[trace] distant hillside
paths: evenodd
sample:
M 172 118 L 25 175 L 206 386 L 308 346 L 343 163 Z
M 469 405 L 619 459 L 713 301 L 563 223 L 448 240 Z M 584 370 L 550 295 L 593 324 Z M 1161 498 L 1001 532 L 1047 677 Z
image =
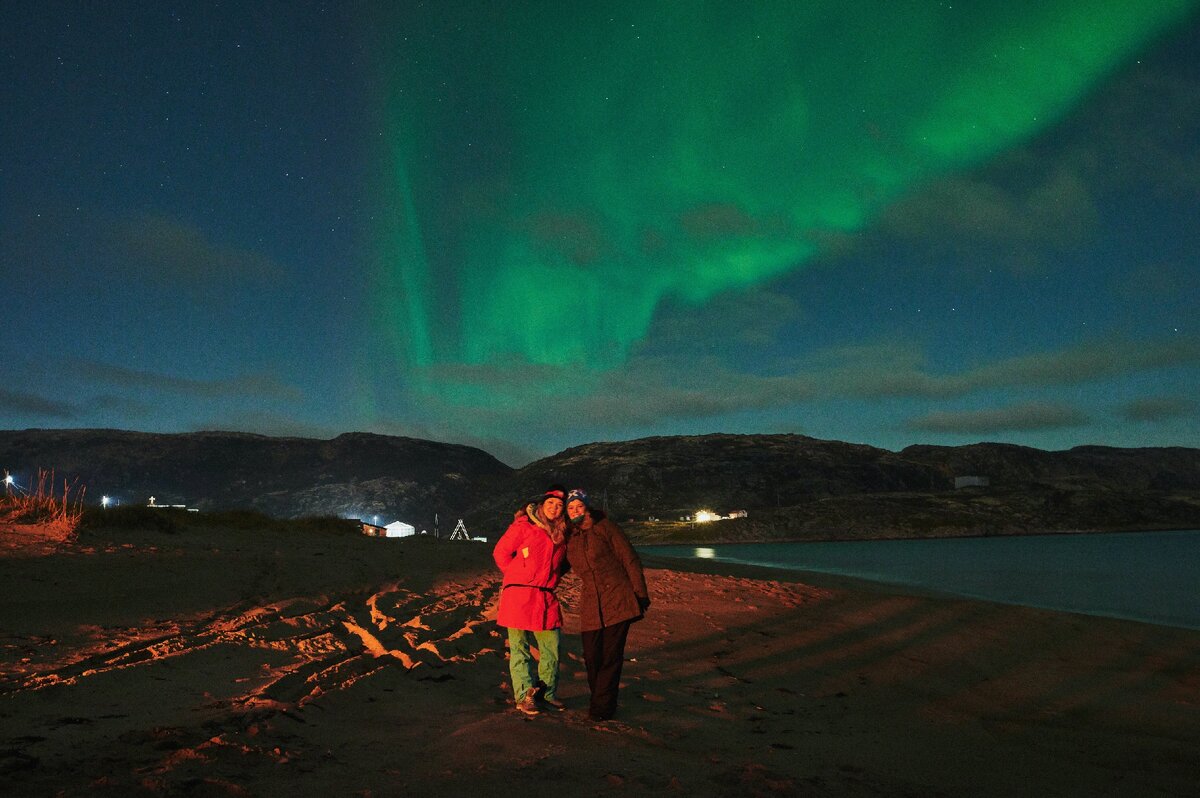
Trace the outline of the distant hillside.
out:
M 462 516 L 473 534 L 498 536 L 516 508 L 554 482 L 584 487 L 640 540 L 805 539 L 1003 534 L 1075 530 L 1200 528 L 1200 450 L 1183 448 L 1121 449 L 1091 446 L 1056 452 L 989 442 L 959 447 L 913 446 L 899 452 L 796 435 L 722 435 L 664 437 L 577 446 L 514 471 L 478 448 L 354 432 L 327 441 L 218 432 L 169 435 L 103 430 L 31 430 L 0 433 L 0 468 L 27 475 L 42 467 L 87 486 L 92 503 L 103 493 L 141 504 L 152 494 L 161 503 L 180 503 L 208 510 L 252 508 L 280 517 L 331 514 L 406 521 L 430 532 L 437 512 L 443 534 Z M 678 521 L 700 509 L 749 512 L 749 518 L 697 525 Z M 958 476 L 986 477 L 989 486 L 954 490 Z
M 982 443 L 957 447 L 919 445 L 906 448 L 899 455 L 912 460 L 928 464 L 947 475 L 988 475 L 993 485 L 1014 486 L 1037 484 L 1065 487 L 1102 486 L 1152 490 L 1200 489 L 1200 450 L 1180 447 L 1138 448 L 1127 449 L 1098 446 L 1082 446 L 1063 451 L 1052 452 L 1008 444 Z
M 575 447 L 523 467 L 509 480 L 509 490 L 477 510 L 480 521 L 554 481 L 582 485 L 643 540 L 825 538 L 1007 534 L 1047 531 L 1178 528 L 1200 528 L 1200 450 L 1183 448 L 1122 449 L 1091 446 L 1056 452 L 1003 444 L 985 443 L 959 447 L 913 446 L 899 452 L 793 435 L 710 435 L 682 437 L 659 437 Z M 740 508 L 749 511 L 748 519 L 704 525 L 669 523 L 702 508 L 724 514 Z M 954 490 L 957 476 L 986 476 L 989 487 Z M 652 516 L 664 523 L 647 523 Z
M 30 430 L 0 432 L 0 467 L 27 477 L 38 469 L 53 469 L 59 478 L 77 479 L 88 489 L 90 502 L 98 502 L 102 492 L 128 503 L 144 503 L 153 495 L 159 504 L 184 504 L 206 510 L 251 508 L 282 517 L 326 515 L 380 516 L 381 521 L 402 518 L 413 524 L 432 527 L 434 512 L 456 517 L 476 501 L 484 482 L 509 475 L 513 470 L 485 452 L 469 447 L 408 438 L 359 433 L 343 434 L 331 440 L 274 437 L 226 432 L 159 434 L 105 430 Z
M 540 491 L 552 482 L 584 486 L 596 501 L 606 501 L 609 507 L 623 516 L 669 515 L 694 512 L 697 508 L 752 509 L 790 506 L 812 497 L 882 491 L 943 490 L 951 488 L 953 479 L 934 468 L 882 449 L 796 435 L 717 435 L 653 437 L 630 441 L 588 444 L 569 449 L 521 468 L 512 476 L 507 493 L 496 497 L 503 506 Z

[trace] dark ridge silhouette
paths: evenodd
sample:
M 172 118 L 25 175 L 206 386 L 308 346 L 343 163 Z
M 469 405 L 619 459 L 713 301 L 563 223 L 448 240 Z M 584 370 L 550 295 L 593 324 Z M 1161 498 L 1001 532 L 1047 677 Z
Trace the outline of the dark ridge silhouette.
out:
M 955 447 L 919 445 L 897 451 L 795 435 L 725 435 L 659 437 L 579 445 L 515 470 L 476 448 L 401 437 L 350 432 L 327 441 L 224 432 L 157 434 L 107 430 L 0 430 L 0 466 L 17 474 L 44 468 L 88 486 L 90 503 L 109 493 L 128 503 L 186 504 L 207 511 L 252 509 L 278 517 L 378 515 L 381 523 L 399 519 L 432 532 L 436 512 L 443 536 L 463 517 L 472 534 L 499 535 L 515 509 L 553 482 L 586 487 L 594 500 L 643 540 L 747 540 L 1014 534 L 1038 532 L 1200 528 L 1200 450 L 1180 447 L 1126 449 L 1088 445 L 1061 452 L 991 442 Z M 698 526 L 679 520 L 701 508 L 723 514 L 746 509 L 749 517 Z M 955 489 L 956 477 L 985 477 L 987 485 Z
M 0 466 L 17 475 L 46 462 L 60 474 L 90 486 L 89 501 L 98 503 L 102 494 L 110 494 L 125 504 L 145 504 L 152 495 L 158 504 L 182 504 L 208 511 L 251 509 L 284 518 L 321 515 L 399 518 L 432 526 L 434 513 L 460 511 L 474 500 L 486 480 L 507 475 L 511 469 L 485 452 L 469 447 L 408 438 L 349 432 L 328 441 L 225 432 L 158 434 L 107 430 L 30 430 L 0 433 Z

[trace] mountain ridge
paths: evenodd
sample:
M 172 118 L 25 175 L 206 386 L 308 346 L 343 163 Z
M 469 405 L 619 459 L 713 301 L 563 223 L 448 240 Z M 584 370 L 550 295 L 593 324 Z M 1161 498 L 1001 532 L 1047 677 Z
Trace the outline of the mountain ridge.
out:
M 57 480 L 74 480 L 87 487 L 93 504 L 102 492 L 126 501 L 184 504 L 206 510 L 252 508 L 276 516 L 335 515 L 405 521 L 433 533 L 435 522 L 447 529 L 458 517 L 490 537 L 500 533 L 513 510 L 554 482 L 587 487 L 596 505 L 604 506 L 641 539 L 759 539 L 994 534 L 1089 529 L 1200 528 L 1200 450 L 1186 447 L 1127 448 L 1087 445 L 1056 451 L 988 441 L 960 446 L 912 445 L 897 452 L 866 445 L 792 434 L 663 436 L 582 444 L 514 469 L 480 448 L 358 431 L 322 439 L 215 430 L 186 433 L 153 433 L 119 430 L 44 430 L 0 431 L 0 467 L 29 477 L 36 468 L 55 471 Z M 700 527 L 679 521 L 697 510 L 748 510 L 749 518 Z M 986 477 L 988 486 L 956 491 L 954 479 L 963 476 Z

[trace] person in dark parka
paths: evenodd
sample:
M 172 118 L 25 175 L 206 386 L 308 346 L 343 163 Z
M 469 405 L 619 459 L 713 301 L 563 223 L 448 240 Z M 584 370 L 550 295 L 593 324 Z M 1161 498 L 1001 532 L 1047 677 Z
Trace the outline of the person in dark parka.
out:
M 567 541 L 567 561 L 582 583 L 578 607 L 584 657 L 591 695 L 589 714 L 593 720 L 602 721 L 612 719 L 616 709 L 627 634 L 632 623 L 642 618 L 650 603 L 640 559 L 619 527 L 600 511 L 589 508 L 586 492 L 575 488 L 568 494 L 566 509 L 570 525 Z

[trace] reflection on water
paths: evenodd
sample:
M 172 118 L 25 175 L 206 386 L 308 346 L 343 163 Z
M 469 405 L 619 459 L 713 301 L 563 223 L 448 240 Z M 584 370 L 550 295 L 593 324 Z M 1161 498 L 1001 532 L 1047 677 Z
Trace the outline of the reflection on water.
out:
M 1194 588 L 1200 567 L 1200 531 L 1182 531 L 927 540 L 894 540 L 826 543 L 731 544 L 706 547 L 682 546 L 651 546 L 645 551 L 662 556 L 704 559 L 768 567 L 839 574 L 895 584 L 914 586 L 988 600 L 1200 629 L 1200 592 Z

